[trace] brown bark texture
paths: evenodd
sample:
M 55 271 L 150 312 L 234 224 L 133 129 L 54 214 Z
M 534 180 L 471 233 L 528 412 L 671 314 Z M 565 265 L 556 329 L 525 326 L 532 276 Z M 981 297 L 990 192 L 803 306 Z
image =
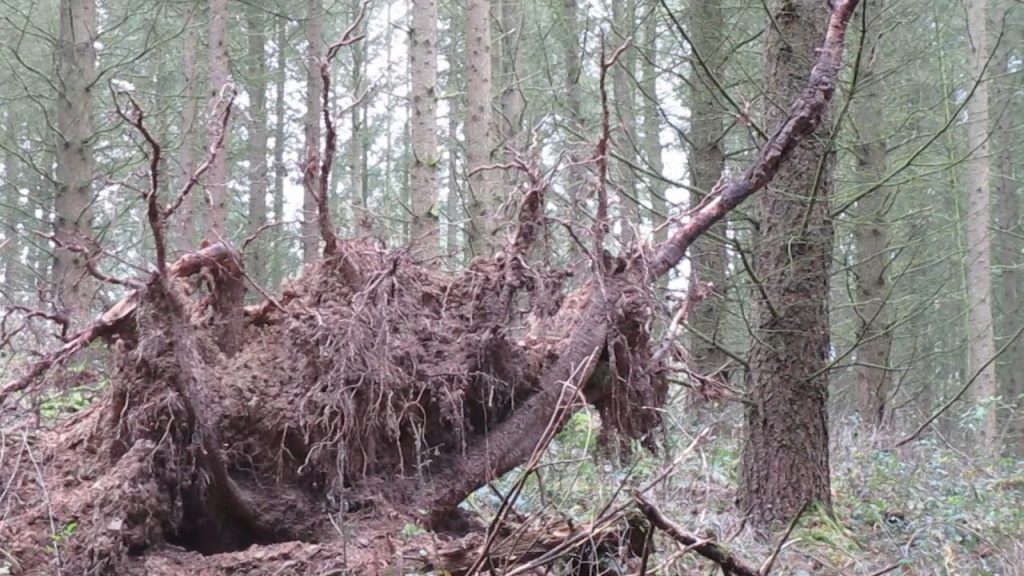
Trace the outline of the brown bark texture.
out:
M 229 83 L 229 62 L 227 30 L 229 14 L 229 0 L 209 0 L 209 25 L 208 48 L 209 80 L 208 98 L 213 106 L 222 100 Z M 207 229 L 203 231 L 205 240 L 211 243 L 222 241 L 227 238 L 227 217 L 229 201 L 228 188 L 230 173 L 227 148 L 223 152 L 214 156 L 206 176 L 206 189 L 208 214 Z M 214 135 L 220 128 L 220 116 L 215 109 L 208 114 L 209 133 Z
M 968 351 L 968 378 L 975 378 L 971 390 L 973 398 L 982 415 L 976 438 L 982 450 L 991 453 L 998 452 L 999 434 L 997 396 L 999 391 L 995 363 L 995 331 L 992 307 L 993 298 L 992 265 L 991 165 L 990 78 L 991 72 L 988 68 L 991 58 L 988 25 L 988 0 L 967 0 L 965 9 L 967 17 L 968 33 L 965 39 L 971 77 L 978 84 L 967 106 L 968 120 L 966 124 L 967 142 L 971 156 L 965 161 L 966 207 L 966 276 Z
M 1019 255 L 1022 250 L 1021 239 L 1024 235 L 1020 206 L 1020 169 L 1013 153 L 1016 141 L 1013 132 L 1014 114 L 1020 114 L 1020 103 L 1013 98 L 1014 90 L 1011 69 L 1011 47 L 1003 46 L 996 69 L 1001 80 L 994 88 L 997 116 L 994 137 L 997 151 L 996 202 L 996 227 L 999 232 L 995 249 L 998 274 L 997 308 L 1000 312 L 1000 336 L 1005 339 L 1014 337 L 1024 323 L 1024 309 L 1020 294 L 1024 278 L 1019 267 Z M 1024 458 L 1024 339 L 1018 338 L 1003 354 L 999 376 L 1000 396 L 1008 402 L 1010 408 L 1004 412 L 1005 448 L 1008 454 Z
M 481 169 L 492 163 L 493 147 L 492 104 L 491 97 L 492 75 L 490 23 L 490 2 L 486 0 L 468 0 L 466 11 L 466 86 L 465 133 L 467 156 L 468 187 L 465 203 L 468 219 L 466 234 L 468 257 L 485 256 L 492 253 L 496 241 L 495 234 L 498 203 L 493 171 Z
M 689 14 L 696 62 L 692 65 L 690 98 L 693 103 L 692 110 L 690 140 L 692 144 L 691 169 L 693 188 L 691 205 L 700 205 L 719 182 L 725 167 L 725 135 L 724 112 L 718 103 L 721 97 L 719 92 L 725 81 L 726 46 L 724 40 L 725 20 L 720 0 L 692 3 Z M 689 345 L 694 371 L 702 378 L 700 390 L 704 390 L 707 383 L 728 379 L 728 358 L 719 346 L 725 310 L 727 253 L 726 248 L 726 222 L 720 222 L 695 241 L 689 255 L 692 264 L 691 293 L 710 285 L 708 296 L 696 303 L 687 324 L 692 333 Z M 695 396 L 698 405 L 704 402 L 704 395 Z
M 756 283 L 748 389 L 752 404 L 746 408 L 746 433 L 742 459 L 741 506 L 750 510 L 752 523 L 762 527 L 791 519 L 811 500 L 827 505 L 831 503 L 827 406 L 828 378 L 826 367 L 830 347 L 828 300 L 833 231 L 828 212 L 831 187 L 831 160 L 827 147 L 828 130 L 823 128 L 798 143 L 758 201 L 759 226 L 753 248 Z M 801 92 L 801 79 L 814 61 L 828 17 L 828 6 L 815 0 L 771 3 L 773 25 L 768 34 L 764 77 L 769 103 L 790 101 Z M 787 113 L 771 105 L 766 115 L 773 124 Z
M 323 5 L 322 0 L 307 0 L 307 19 L 305 23 L 306 53 L 306 109 L 304 121 L 305 151 L 302 165 L 304 190 L 302 214 L 301 239 L 303 263 L 309 265 L 317 260 L 319 248 L 317 202 L 316 192 L 321 188 L 318 164 L 320 160 L 322 107 L 321 96 L 323 89 L 320 67 L 324 57 L 322 22 Z
M 184 18 L 184 30 L 182 38 L 182 70 L 184 82 L 184 101 L 182 115 L 182 139 L 179 152 L 179 188 L 191 178 L 197 167 L 196 155 L 199 148 L 199 134 L 197 128 L 198 105 L 200 94 L 197 72 L 197 62 L 199 46 L 199 37 L 197 21 L 198 4 L 192 2 L 186 10 Z M 195 246 L 197 231 L 204 228 L 203 223 L 197 223 L 203 213 L 196 209 L 196 195 L 189 195 L 183 202 L 177 217 L 173 232 L 176 248 L 181 252 L 188 252 Z
M 254 239 L 246 251 L 246 269 L 251 278 L 260 283 L 266 281 L 267 269 L 266 256 L 267 252 L 263 226 L 267 220 L 267 197 L 269 172 L 267 159 L 268 155 L 267 110 L 266 102 L 268 79 L 266 45 L 266 19 L 257 6 L 246 5 L 245 10 L 246 23 L 249 40 L 247 64 L 249 69 L 247 90 L 249 94 L 250 106 L 249 117 L 250 121 L 248 142 L 249 148 L 249 189 L 247 237 Z

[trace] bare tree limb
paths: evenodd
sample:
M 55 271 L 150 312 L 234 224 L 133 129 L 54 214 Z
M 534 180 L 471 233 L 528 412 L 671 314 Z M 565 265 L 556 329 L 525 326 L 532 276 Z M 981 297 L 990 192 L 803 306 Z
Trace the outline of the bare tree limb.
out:
M 631 38 L 627 38 L 609 57 L 605 59 L 603 51 L 599 77 L 599 88 L 602 116 L 602 132 L 595 148 L 594 156 L 597 168 L 597 209 L 595 221 L 593 228 L 593 265 L 598 273 L 603 273 L 604 260 L 601 256 L 603 252 L 604 238 L 609 226 L 607 187 L 608 157 L 611 137 L 610 114 L 606 82 L 608 70 L 612 68 L 621 56 L 632 44 Z
M 737 179 L 722 183 L 708 194 L 709 201 L 693 214 L 688 222 L 675 231 L 669 239 L 657 246 L 649 264 L 648 276 L 651 281 L 665 274 L 679 263 L 694 240 L 741 203 L 769 183 L 789 154 L 802 139 L 813 133 L 820 124 L 836 89 L 838 72 L 841 66 L 846 30 L 859 0 L 839 0 L 834 2 L 824 43 L 806 86 L 800 96 L 792 105 L 788 115 L 761 149 L 754 163 Z
M 320 73 L 322 84 L 322 113 L 325 126 L 325 148 L 318 167 L 316 157 L 308 158 L 304 170 L 306 174 L 304 181 L 306 188 L 310 190 L 317 203 L 319 233 L 324 241 L 324 255 L 329 256 L 337 253 L 338 243 L 331 218 L 328 193 L 329 189 L 329 179 L 335 154 L 337 135 L 331 113 L 330 93 L 331 87 L 330 64 L 340 49 L 362 40 L 364 36 L 356 33 L 366 14 L 369 1 L 364 1 L 356 18 L 344 32 L 341 39 L 330 46 L 326 56 L 320 64 Z M 318 183 L 318 190 L 312 190 L 313 181 Z
M 219 108 L 223 109 L 218 131 L 210 135 L 212 141 L 206 158 L 202 164 L 194 171 L 178 193 L 176 199 L 164 210 L 163 215 L 164 220 L 169 219 L 181 205 L 201 178 L 210 167 L 218 155 L 222 151 L 225 137 L 228 130 L 228 124 L 237 92 L 233 84 L 227 84 L 222 92 L 219 103 L 215 106 L 215 110 Z
M 653 526 L 661 530 L 673 539 L 702 556 L 716 563 L 728 574 L 734 574 L 738 576 L 762 576 L 760 572 L 749 564 L 731 553 L 728 549 L 718 543 L 697 538 L 670 520 L 650 501 L 638 492 L 634 496 L 636 504 Z

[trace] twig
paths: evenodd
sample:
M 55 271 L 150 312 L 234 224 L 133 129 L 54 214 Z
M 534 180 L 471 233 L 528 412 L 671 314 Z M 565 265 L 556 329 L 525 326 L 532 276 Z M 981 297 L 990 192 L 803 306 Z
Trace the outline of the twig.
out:
M 488 530 L 488 534 L 476 560 L 466 574 L 472 574 L 479 570 L 487 559 L 487 555 L 497 536 L 498 530 L 505 516 L 518 498 L 525 486 L 526 481 L 538 466 L 550 443 L 561 428 L 566 417 L 574 412 L 571 408 L 581 394 L 582 380 L 590 374 L 599 355 L 600 349 L 595 349 L 583 364 L 579 365 L 563 387 L 553 412 L 542 436 L 536 445 L 523 471 L 502 502 Z
M 697 285 L 688 291 L 686 299 L 676 312 L 666 330 L 662 345 L 652 356 L 652 364 L 657 365 L 668 352 L 674 346 L 679 327 L 685 320 L 694 306 L 711 294 L 714 287 L 713 283 L 703 283 Z
M 243 240 L 241 248 L 241 252 L 244 253 L 250 244 L 256 240 L 263 232 L 272 227 L 280 226 L 284 222 L 266 222 L 250 235 Z
M 52 242 L 58 247 L 82 255 L 84 259 L 86 270 L 89 274 L 98 280 L 108 284 L 122 286 L 133 289 L 139 289 L 144 285 L 140 282 L 132 279 L 123 279 L 108 275 L 99 270 L 96 266 L 95 259 L 96 253 L 78 244 L 72 244 L 62 241 L 53 234 L 48 234 L 34 230 L 35 234 Z
M 159 186 L 159 173 L 162 148 L 144 124 L 145 114 L 129 91 L 115 91 L 112 86 L 113 100 L 117 114 L 136 129 L 143 137 L 151 149 L 149 170 L 150 188 L 144 193 L 144 197 L 147 202 L 147 216 L 154 239 L 156 264 L 158 273 L 164 275 L 166 268 L 166 248 L 164 224 L 166 220 L 159 208 L 157 195 Z M 119 93 L 126 98 L 131 107 L 130 114 L 123 111 L 117 97 Z
M 604 58 L 603 52 L 599 78 L 599 88 L 602 116 L 602 132 L 595 148 L 594 157 L 597 168 L 597 206 L 596 217 L 593 229 L 593 238 L 592 263 L 597 273 L 603 274 L 604 268 L 603 251 L 604 237 L 608 229 L 608 210 L 607 187 L 608 157 L 611 134 L 607 87 L 607 73 L 615 64 L 624 51 L 631 45 L 631 39 L 627 38 L 613 53 L 610 58 Z
M 731 573 L 740 576 L 762 576 L 759 572 L 747 563 L 733 555 L 728 549 L 715 542 L 700 539 L 686 531 L 670 520 L 652 503 L 638 492 L 633 496 L 637 505 L 653 526 L 661 530 L 675 540 L 702 556 L 718 564 L 727 573 Z
M 222 91 L 219 102 L 213 109 L 223 108 L 219 129 L 209 136 L 212 141 L 206 159 L 190 176 L 188 180 L 179 191 L 176 198 L 163 212 L 162 216 L 165 221 L 170 218 L 181 205 L 206 171 L 210 168 L 223 147 L 234 100 L 237 94 L 235 87 L 231 84 L 227 84 Z
M 320 73 L 322 84 L 322 113 L 326 134 L 324 151 L 318 168 L 315 156 L 307 159 L 305 185 L 316 199 L 320 234 L 324 242 L 324 255 L 329 256 L 337 253 L 338 243 L 333 227 L 328 199 L 329 179 L 335 154 L 337 136 L 331 113 L 330 96 L 331 83 L 330 65 L 340 48 L 352 45 L 363 39 L 365 35 L 355 34 L 365 17 L 369 2 L 364 1 L 356 18 L 344 32 L 341 39 L 330 46 L 325 57 L 320 64 Z M 318 183 L 318 190 L 312 190 L 313 181 Z
M 778 556 L 801 518 L 807 509 L 810 501 L 806 500 L 789 524 L 785 532 L 774 549 L 772 553 L 765 561 L 759 571 L 760 576 L 768 576 Z
M 978 368 L 972 376 L 953 397 L 937 410 L 927 419 L 912 433 L 895 444 L 892 448 L 899 448 L 918 438 L 922 432 L 944 413 L 963 397 L 970 387 L 990 365 L 998 359 L 1010 346 L 1014 345 L 1024 332 L 1024 326 L 1023 324 L 1014 335 L 1014 336 L 1006 341 L 994 355 Z

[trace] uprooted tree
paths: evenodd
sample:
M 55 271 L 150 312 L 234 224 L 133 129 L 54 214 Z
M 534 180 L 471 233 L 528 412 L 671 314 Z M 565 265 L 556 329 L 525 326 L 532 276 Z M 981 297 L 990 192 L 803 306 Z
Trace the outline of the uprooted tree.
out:
M 396 518 L 421 517 L 438 531 L 468 532 L 475 526 L 457 507 L 469 494 L 518 466 L 531 463 L 570 414 L 587 404 L 599 411 L 606 441 L 649 440 L 666 397 L 666 354 L 651 342 L 652 285 L 682 259 L 693 240 L 769 181 L 798 141 L 816 129 L 836 88 L 845 31 L 857 0 L 837 1 L 820 54 L 806 87 L 748 169 L 734 181 L 722 182 L 660 246 L 638 244 L 615 256 L 603 249 L 608 205 L 602 184 L 594 190 L 598 218 L 590 237 L 591 274 L 566 295 L 566 271 L 528 265 L 527 255 L 543 226 L 548 178 L 524 155 L 507 168 L 523 171 L 514 238 L 494 257 L 476 259 L 460 274 L 447 275 L 418 262 L 411 250 L 384 251 L 369 241 L 347 241 L 334 237 L 326 191 L 335 139 L 328 106 L 323 106 L 328 139 L 322 157 L 306 159 L 319 209 L 323 257 L 275 295 L 249 307 L 242 300 L 247 279 L 238 250 L 222 240 L 171 263 L 166 260 L 164 229 L 204 168 L 164 205 L 157 196 L 161 148 L 146 129 L 144 113 L 127 94 L 115 94 L 119 113 L 144 139 L 151 161 L 147 213 L 156 249 L 155 271 L 144 279 L 123 281 L 132 290 L 94 324 L 67 338 L 64 346 L 28 366 L 24 375 L 0 388 L 0 404 L 12 402 L 89 343 L 101 339 L 113 344 L 110 388 L 100 401 L 39 439 L 7 433 L 0 473 L 10 479 L 0 539 L 15 571 L 46 574 L 57 567 L 67 574 L 189 574 L 197 564 L 209 575 L 259 569 L 267 573 L 302 573 L 334 566 L 365 574 L 381 568 L 378 557 L 347 541 L 354 525 L 371 530 Z M 574 541 L 570 535 L 545 549 L 516 549 L 508 563 L 539 562 L 549 551 Z M 445 570 L 465 573 L 483 565 L 452 551 Z M 607 146 L 607 122 L 594 157 L 600 172 Z M 357 39 L 348 33 L 328 54 Z M 231 94 L 226 94 L 222 120 L 227 123 Z M 482 550 L 497 554 L 489 538 Z M 327 61 L 321 68 L 327 95 Z M 588 539 L 604 532 L 591 525 Z

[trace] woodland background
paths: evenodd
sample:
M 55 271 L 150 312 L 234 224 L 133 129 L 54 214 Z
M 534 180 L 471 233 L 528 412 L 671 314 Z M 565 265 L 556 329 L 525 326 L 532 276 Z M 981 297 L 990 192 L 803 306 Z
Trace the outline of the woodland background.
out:
M 326 2 L 53 0 L 46 2 L 0 0 L 0 268 L 4 308 L 0 375 L 5 382 L 119 301 L 134 286 L 118 280 L 149 275 L 157 258 L 146 193 L 182 203 L 166 225 L 168 261 L 222 241 L 242 251 L 251 306 L 295 287 L 323 255 L 316 191 L 324 190 L 338 238 L 366 238 L 375 247 L 407 253 L 423 268 L 457 276 L 517 241 L 521 195 L 544 181 L 543 225 L 524 259 L 539 268 L 569 270 L 565 292 L 585 286 L 596 246 L 627 260 L 664 240 L 752 162 L 807 80 L 831 9 L 822 0 L 606 2 L 511 0 Z M 782 573 L 1017 574 L 1024 565 L 1024 233 L 1020 208 L 1024 159 L 1024 10 L 1014 0 L 865 0 L 851 18 L 838 89 L 821 128 L 797 147 L 771 187 L 717 223 L 654 288 L 650 332 L 673 349 L 658 454 L 596 447 L 601 418 L 592 407 L 572 415 L 519 495 L 518 514 L 551 512 L 586 522 L 636 478 L 647 478 L 685 452 L 656 491 L 662 510 L 678 522 L 751 558 L 769 558 L 789 521 L 799 515 L 775 569 Z M 17 408 L 2 412 L 4 436 L 27 433 L 12 423 L 32 414 L 34 431 L 52 429 L 108 392 L 115 377 L 98 343 L 64 367 L 61 377 L 17 399 Z M 516 483 L 514 472 L 471 496 L 469 506 L 489 518 Z M 656 557 L 665 574 L 684 574 L 703 562 L 665 546 Z M 136 102 L 161 153 L 153 182 L 153 152 L 125 109 Z M 325 104 L 338 132 L 332 170 L 317 170 L 330 131 L 323 124 Z M 424 537 L 427 522 L 398 523 L 406 540 Z M 64 527 L 50 530 L 55 542 L 74 537 Z

